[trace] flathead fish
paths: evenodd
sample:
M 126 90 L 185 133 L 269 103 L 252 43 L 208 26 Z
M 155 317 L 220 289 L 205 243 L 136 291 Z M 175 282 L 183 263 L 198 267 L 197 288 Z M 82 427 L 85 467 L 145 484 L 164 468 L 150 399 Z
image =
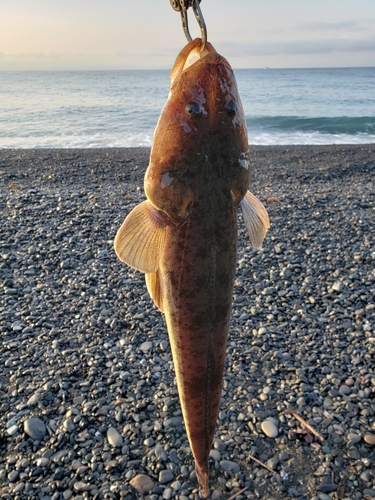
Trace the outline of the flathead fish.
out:
M 179 54 L 171 73 L 171 86 L 169 96 L 160 116 L 154 135 L 149 164 L 145 175 L 144 186 L 147 200 L 136 207 L 126 218 L 115 238 L 115 250 L 120 260 L 145 273 L 147 288 L 155 304 L 165 315 L 170 341 L 183 417 L 195 464 L 201 499 L 209 496 L 208 457 L 213 441 L 221 394 L 236 262 L 238 208 L 240 208 L 253 246 L 260 247 L 269 225 L 268 215 L 260 201 L 248 191 L 250 176 L 250 160 L 245 117 L 233 72 L 227 60 L 217 53 L 209 42 L 203 47 L 200 38 L 189 43 Z

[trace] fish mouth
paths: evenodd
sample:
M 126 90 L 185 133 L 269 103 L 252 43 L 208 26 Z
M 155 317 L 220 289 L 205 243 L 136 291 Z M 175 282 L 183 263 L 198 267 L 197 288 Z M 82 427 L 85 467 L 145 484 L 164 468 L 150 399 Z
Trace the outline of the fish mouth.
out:
M 219 55 L 211 43 L 207 42 L 204 45 L 201 38 L 196 38 L 185 46 L 178 55 L 170 76 L 171 80 L 171 92 L 176 84 L 181 75 L 187 71 L 189 71 L 198 66 L 207 62 L 207 59 L 225 62 L 230 69 L 230 66 L 226 59 Z

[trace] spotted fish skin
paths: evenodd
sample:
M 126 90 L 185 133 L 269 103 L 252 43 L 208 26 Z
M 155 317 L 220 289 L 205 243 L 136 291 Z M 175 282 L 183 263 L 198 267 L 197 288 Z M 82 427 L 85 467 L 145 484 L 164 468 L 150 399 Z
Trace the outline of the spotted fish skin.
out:
M 263 206 L 248 190 L 250 179 L 250 161 L 246 122 L 234 75 L 229 63 L 208 43 L 203 49 L 199 38 L 188 44 L 180 53 L 171 74 L 171 90 L 156 127 L 149 163 L 144 182 L 147 200 L 133 210 L 125 220 L 115 239 L 115 250 L 121 260 L 145 273 L 147 287 L 155 303 L 165 315 L 186 431 L 194 458 L 201 499 L 209 497 L 209 482 L 208 459 L 214 436 L 221 395 L 236 263 L 238 208 L 242 209 L 251 240 L 259 246 L 269 226 L 268 216 Z

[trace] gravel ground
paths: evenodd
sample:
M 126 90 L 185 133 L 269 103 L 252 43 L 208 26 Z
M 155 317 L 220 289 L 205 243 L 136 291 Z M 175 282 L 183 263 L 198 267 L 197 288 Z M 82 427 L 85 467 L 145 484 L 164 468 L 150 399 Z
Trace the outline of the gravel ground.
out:
M 148 298 L 143 275 L 118 262 L 113 250 L 113 238 L 128 211 L 143 198 L 142 181 L 150 150 L 146 149 L 87 150 L 0 150 L 0 498 L 5 499 L 137 499 L 144 495 L 150 499 L 197 499 L 192 459 L 182 421 L 169 344 L 163 317 Z M 246 490 L 236 499 L 375 499 L 375 145 L 348 146 L 252 147 L 253 175 L 252 191 L 266 203 L 272 224 L 262 250 L 252 249 L 240 219 L 238 264 L 223 395 L 211 464 L 212 499 L 227 499 L 245 486 Z M 286 410 L 292 409 L 324 438 L 318 438 Z M 265 463 L 274 473 L 251 460 L 250 455 Z

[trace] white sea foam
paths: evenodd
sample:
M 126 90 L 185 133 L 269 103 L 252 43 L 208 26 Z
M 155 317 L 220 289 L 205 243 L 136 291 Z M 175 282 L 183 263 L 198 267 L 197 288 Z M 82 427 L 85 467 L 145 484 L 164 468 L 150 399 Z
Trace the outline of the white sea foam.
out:
M 304 133 L 295 131 L 294 133 L 285 133 L 279 132 L 275 133 L 263 132 L 255 135 L 249 133 L 249 144 L 252 145 L 321 145 L 346 144 L 370 144 L 375 143 L 375 134 L 358 134 L 354 135 L 350 134 L 324 134 L 317 132 Z
M 151 129 L 149 133 L 123 134 L 118 134 L 109 136 L 102 134 L 96 134 L 92 136 L 74 136 L 28 137 L 16 137 L 1 139 L 0 148 L 9 149 L 68 148 L 66 149 L 79 148 L 110 148 L 133 147 L 151 147 L 152 143 L 153 132 Z M 249 145 L 321 145 L 344 144 L 366 144 L 375 143 L 375 134 L 322 134 L 318 132 L 302 133 L 304 132 L 285 133 L 279 132 L 275 133 L 267 132 L 262 132 L 257 134 L 249 133 Z

